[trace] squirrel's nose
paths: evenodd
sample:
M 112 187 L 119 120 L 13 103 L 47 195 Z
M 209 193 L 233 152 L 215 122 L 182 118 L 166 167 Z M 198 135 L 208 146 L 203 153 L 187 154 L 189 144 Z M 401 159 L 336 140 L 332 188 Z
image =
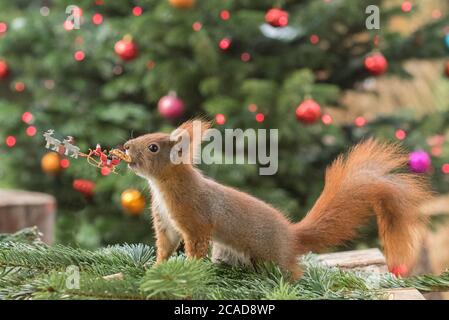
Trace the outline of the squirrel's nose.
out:
M 124 144 L 123 147 L 125 150 L 129 150 L 130 146 L 128 142 Z

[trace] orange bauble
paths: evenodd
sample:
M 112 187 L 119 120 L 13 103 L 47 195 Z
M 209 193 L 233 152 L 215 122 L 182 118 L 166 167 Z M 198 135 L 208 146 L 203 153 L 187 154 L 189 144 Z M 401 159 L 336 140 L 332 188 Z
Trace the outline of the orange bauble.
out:
M 196 1 L 194 0 L 169 0 L 170 5 L 176 8 L 184 9 L 193 7 Z
M 41 160 L 41 167 L 44 172 L 48 174 L 56 174 L 60 172 L 61 171 L 61 167 L 60 162 L 61 159 L 59 154 L 55 152 L 49 152 L 44 155 Z
M 121 195 L 121 200 L 122 208 L 128 213 L 132 215 L 140 215 L 144 211 L 145 205 L 145 199 L 141 193 L 141 192 L 135 189 L 126 189 Z

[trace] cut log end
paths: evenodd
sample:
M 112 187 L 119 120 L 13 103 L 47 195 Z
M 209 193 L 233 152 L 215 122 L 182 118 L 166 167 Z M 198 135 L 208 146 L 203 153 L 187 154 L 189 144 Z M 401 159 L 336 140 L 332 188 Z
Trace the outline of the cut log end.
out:
M 48 194 L 16 190 L 4 190 L 0 189 L 0 233 L 13 233 L 25 228 L 36 226 L 43 235 L 43 241 L 48 244 L 53 244 L 54 228 L 54 223 L 56 208 L 56 201 L 54 197 Z

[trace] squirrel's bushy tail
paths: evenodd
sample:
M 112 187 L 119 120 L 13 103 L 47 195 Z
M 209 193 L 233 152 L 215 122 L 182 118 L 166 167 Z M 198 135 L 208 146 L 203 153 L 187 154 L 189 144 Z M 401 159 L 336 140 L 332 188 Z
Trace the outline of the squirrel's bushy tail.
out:
M 371 215 L 375 215 L 389 268 L 402 264 L 409 266 L 415 261 L 425 221 L 419 212 L 419 207 L 425 199 L 430 198 L 431 194 L 427 184 L 423 177 L 416 174 L 396 172 L 407 164 L 408 157 L 397 144 L 384 144 L 371 139 L 357 145 L 345 156 L 341 156 L 326 170 L 325 185 L 324 190 L 313 207 L 304 219 L 293 226 L 296 239 L 297 252 L 301 254 L 307 251 L 317 251 L 340 244 L 355 237 L 357 232 L 357 228 L 363 225 Z

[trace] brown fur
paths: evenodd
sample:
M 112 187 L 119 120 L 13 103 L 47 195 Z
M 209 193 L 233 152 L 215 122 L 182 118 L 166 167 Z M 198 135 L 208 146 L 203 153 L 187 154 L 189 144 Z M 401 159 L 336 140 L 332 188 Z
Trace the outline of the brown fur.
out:
M 157 263 L 167 259 L 184 239 L 187 257 L 198 258 L 207 255 L 209 243 L 213 242 L 213 260 L 235 262 L 271 261 L 290 271 L 295 279 L 301 275 L 297 260 L 298 256 L 309 251 L 316 251 L 340 244 L 356 236 L 356 228 L 364 224 L 369 216 L 376 215 L 389 266 L 401 264 L 410 265 L 414 260 L 423 223 L 418 212 L 418 205 L 430 195 L 426 183 L 417 175 L 406 173 L 393 173 L 407 162 L 407 157 L 397 145 L 379 143 L 374 140 L 368 140 L 354 147 L 345 158 L 341 156 L 327 169 L 325 188 L 315 205 L 303 220 L 295 224 L 290 222 L 276 209 L 262 201 L 238 190 L 225 186 L 205 177 L 190 164 L 173 164 L 168 157 L 175 142 L 170 141 L 168 134 L 156 133 L 145 135 L 126 142 L 125 147 L 132 159 L 130 166 L 137 174 L 149 180 L 153 196 L 152 212 L 157 241 Z M 150 143 L 157 143 L 161 148 L 155 155 L 147 149 Z M 202 141 L 190 141 L 192 155 L 198 148 Z M 180 126 L 191 134 L 191 121 Z M 204 124 L 202 130 L 206 130 L 210 124 Z

